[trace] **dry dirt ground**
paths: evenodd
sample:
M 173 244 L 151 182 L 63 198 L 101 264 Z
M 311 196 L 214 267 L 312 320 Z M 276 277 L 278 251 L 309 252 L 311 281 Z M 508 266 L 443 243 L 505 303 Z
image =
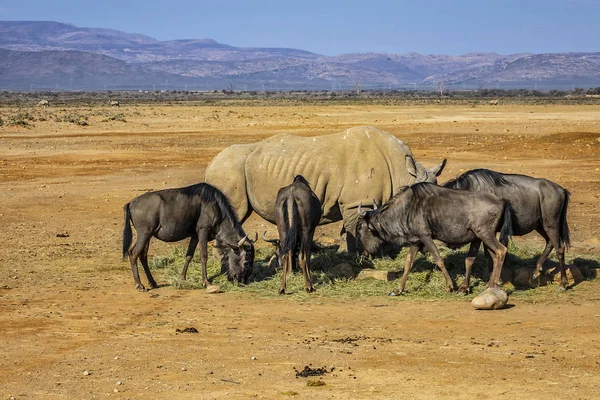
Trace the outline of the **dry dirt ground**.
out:
M 574 251 L 590 254 L 600 252 L 600 105 L 578 106 L 334 106 L 129 106 L 118 109 L 79 108 L 29 110 L 37 116 L 33 127 L 2 126 L 0 134 L 0 398 L 31 399 L 175 398 L 179 399 L 244 398 L 552 398 L 598 398 L 600 382 L 600 280 L 586 281 L 563 294 L 527 301 L 510 299 L 511 308 L 490 312 L 474 311 L 467 301 L 433 301 L 375 297 L 354 300 L 321 298 L 298 303 L 289 297 L 267 298 L 241 293 L 210 295 L 200 290 L 183 291 L 166 286 L 144 293 L 135 292 L 129 264 L 121 261 L 120 246 L 124 203 L 147 190 L 181 186 L 201 181 L 206 164 L 229 144 L 253 142 L 284 131 L 308 136 L 334 133 L 355 125 L 373 125 L 403 139 L 427 167 L 447 156 L 449 164 L 441 177 L 442 182 L 469 168 L 484 167 L 550 178 L 573 193 L 569 216 Z M 309 365 L 329 368 L 323 377 L 297 378 L 294 370 Z M 55 121 L 57 116 L 72 113 L 88 116 L 88 127 Z M 245 224 L 248 231 L 274 228 L 256 217 Z M 153 242 L 151 254 L 166 253 L 170 245 Z M 340 226 L 327 226 L 319 233 L 335 238 Z M 18 110 L 0 108 L 4 121 Z M 185 327 L 195 327 L 200 333 L 176 333 Z M 323 386 L 308 386 L 308 379 L 324 382 Z M 538 236 L 523 239 L 542 244 Z M 106 118 L 121 112 L 124 118 Z

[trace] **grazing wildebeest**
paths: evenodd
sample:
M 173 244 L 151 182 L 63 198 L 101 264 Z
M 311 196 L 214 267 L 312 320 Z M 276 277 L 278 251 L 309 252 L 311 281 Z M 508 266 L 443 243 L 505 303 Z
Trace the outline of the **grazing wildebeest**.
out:
M 310 262 L 314 233 L 322 214 L 321 203 L 304 177 L 299 175 L 294 178 L 293 183 L 280 189 L 277 194 L 275 205 L 275 218 L 279 235 L 279 240 L 267 239 L 263 233 L 263 239 L 276 245 L 278 253 L 278 261 L 282 268 L 282 282 L 278 294 L 285 294 L 287 274 L 292 273 L 293 266 L 297 261 L 301 268 L 305 279 L 305 287 L 308 292 L 313 292 L 310 274 Z
M 444 187 L 492 193 L 498 197 L 509 202 L 512 209 L 512 230 L 514 235 L 524 235 L 535 230 L 546 240 L 546 246 L 536 264 L 534 278 L 538 278 L 541 273 L 543 264 L 554 247 L 555 247 L 561 270 L 561 282 L 558 290 L 564 290 L 568 284 L 564 261 L 565 249 L 570 246 L 569 230 L 567 219 L 567 211 L 570 195 L 568 191 L 559 185 L 551 181 L 518 174 L 505 174 L 485 169 L 476 169 L 465 172 L 457 178 L 444 184 Z
M 400 287 L 393 292 L 397 294 L 403 292 L 417 252 L 425 247 L 433 256 L 435 262 L 444 274 L 449 292 L 454 290 L 455 286 L 432 239 L 437 239 L 445 243 L 450 247 L 457 247 L 471 243 L 465 262 L 466 271 L 465 280 L 459 291 L 467 293 L 469 289 L 470 270 L 482 241 L 493 259 L 494 267 L 488 283 L 489 288 L 498 285 L 507 248 L 496 237 L 497 228 L 501 227 L 501 237 L 510 235 L 510 215 L 508 203 L 490 194 L 449 189 L 429 183 L 419 183 L 414 185 L 400 188 L 399 193 L 381 207 L 372 211 L 364 212 L 359 209 L 359 219 L 357 225 L 358 238 L 368 254 L 375 254 L 382 243 L 391 242 L 401 246 L 410 245 Z
M 217 189 L 205 182 L 186 187 L 162 190 L 143 194 L 135 198 L 124 206 L 125 221 L 123 233 L 123 257 L 129 256 L 136 288 L 145 291 L 144 287 L 140 281 L 136 259 L 140 258 L 151 289 L 157 286 L 148 267 L 147 257 L 150 239 L 154 237 L 165 242 L 174 242 L 191 237 L 181 275 L 185 281 L 188 267 L 198 244 L 200 243 L 203 285 L 208 285 L 206 266 L 208 256 L 207 251 L 207 242 L 216 238 L 216 246 L 221 256 L 222 270 L 226 271 L 230 280 L 246 283 L 253 267 L 254 253 L 253 241 L 248 238 L 227 198 Z M 138 232 L 135 245 L 130 249 L 132 234 L 130 220 Z
M 323 212 L 320 225 L 342 220 L 348 251 L 355 252 L 356 209 L 360 203 L 370 204 L 373 198 L 380 203 L 387 201 L 396 193 L 398 187 L 419 182 L 436 182 L 445 165 L 445 159 L 441 164 L 428 169 L 415 160 L 409 147 L 395 136 L 375 128 L 362 126 L 350 128 L 340 133 L 310 137 L 300 137 L 289 134 L 280 134 L 256 143 L 230 146 L 217 155 L 206 168 L 205 181 L 215 186 L 228 196 L 243 222 L 254 212 L 267 221 L 275 224 L 274 205 L 277 191 L 291 182 L 296 175 L 302 175 L 310 183 L 311 187 L 323 205 Z

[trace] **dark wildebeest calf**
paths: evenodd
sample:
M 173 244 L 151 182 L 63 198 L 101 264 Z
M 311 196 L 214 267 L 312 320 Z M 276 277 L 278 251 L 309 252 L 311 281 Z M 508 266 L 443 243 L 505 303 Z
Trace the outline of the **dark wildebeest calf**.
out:
M 216 246 L 222 258 L 221 261 L 223 269 L 227 271 L 228 279 L 246 283 L 253 267 L 254 253 L 253 241 L 248 238 L 227 198 L 217 188 L 205 183 L 201 183 L 183 188 L 169 189 L 146 193 L 135 198 L 124 206 L 125 220 L 123 235 L 123 257 L 129 256 L 136 288 L 145 291 L 144 287 L 140 281 L 136 259 L 140 258 L 151 289 L 157 286 L 149 270 L 147 258 L 150 239 L 154 237 L 165 242 L 174 242 L 191 237 L 181 276 L 185 281 L 188 267 L 199 242 L 201 251 L 202 277 L 204 286 L 208 284 L 206 265 L 208 256 L 207 251 L 207 242 L 216 239 Z M 130 220 L 138 232 L 135 245 L 130 249 L 132 234 Z
M 565 290 L 569 282 L 566 276 L 564 259 L 565 249 L 570 246 L 569 230 L 566 217 L 570 194 L 567 190 L 555 183 L 545 179 L 540 179 L 518 174 L 503 174 L 495 171 L 484 169 L 476 169 L 465 172 L 457 178 L 446 183 L 442 186 L 458 189 L 491 193 L 509 202 L 512 209 L 512 230 L 514 235 L 524 235 L 535 230 L 546 240 L 546 247 L 537 262 L 533 277 L 538 278 L 541 273 L 543 264 L 554 247 L 555 247 L 561 270 L 561 282 L 558 290 Z
M 494 287 L 498 285 L 507 248 L 496 237 L 496 231 L 501 226 L 501 237 L 510 235 L 510 215 L 508 203 L 488 193 L 469 192 L 449 189 L 429 183 L 419 183 L 412 186 L 401 188 L 396 195 L 381 207 L 373 211 L 361 212 L 359 207 L 358 233 L 364 249 L 369 254 L 375 254 L 382 243 L 391 242 L 401 246 L 410 245 L 401 284 L 393 293 L 398 294 L 404 291 L 408 275 L 413 265 L 417 252 L 425 247 L 433 256 L 436 264 L 444 274 L 449 292 L 454 290 L 455 286 L 432 239 L 437 239 L 452 247 L 456 247 L 471 243 L 465 262 L 466 271 L 465 280 L 460 289 L 464 294 L 469 291 L 470 271 L 475 257 L 482 241 L 495 262 L 487 287 Z
M 291 185 L 281 188 L 278 192 L 275 204 L 275 218 L 279 235 L 279 240 L 270 240 L 263 235 L 263 239 L 276 245 L 278 253 L 278 261 L 282 268 L 282 282 L 278 294 L 284 294 L 286 286 L 286 277 L 288 273 L 292 273 L 293 266 L 297 261 L 301 268 L 305 279 L 305 287 L 308 292 L 313 292 L 310 274 L 310 262 L 314 233 L 322 215 L 321 203 L 303 176 L 297 175 Z

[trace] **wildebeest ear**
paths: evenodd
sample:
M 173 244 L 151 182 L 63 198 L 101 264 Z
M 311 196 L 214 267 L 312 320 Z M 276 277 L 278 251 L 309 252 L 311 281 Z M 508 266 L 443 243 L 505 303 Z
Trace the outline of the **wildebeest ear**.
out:
M 437 166 L 433 167 L 429 170 L 431 173 L 435 174 L 436 177 L 440 175 L 442 172 L 446 164 L 447 160 L 445 157 L 442 162 L 442 163 Z
M 418 174 L 417 169 L 414 158 L 410 155 L 406 155 L 405 157 L 405 161 L 407 172 L 414 177 L 417 178 Z

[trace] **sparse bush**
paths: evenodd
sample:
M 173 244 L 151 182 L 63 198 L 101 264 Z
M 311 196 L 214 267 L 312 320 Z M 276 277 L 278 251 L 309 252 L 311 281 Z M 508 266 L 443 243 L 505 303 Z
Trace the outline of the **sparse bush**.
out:
M 117 114 L 111 115 L 102 121 L 102 122 L 117 121 L 123 122 L 127 122 L 124 114 L 123 113 L 119 113 Z
M 63 122 L 75 124 L 81 126 L 88 126 L 88 117 L 83 115 L 70 113 L 60 116 L 56 117 L 56 122 Z

